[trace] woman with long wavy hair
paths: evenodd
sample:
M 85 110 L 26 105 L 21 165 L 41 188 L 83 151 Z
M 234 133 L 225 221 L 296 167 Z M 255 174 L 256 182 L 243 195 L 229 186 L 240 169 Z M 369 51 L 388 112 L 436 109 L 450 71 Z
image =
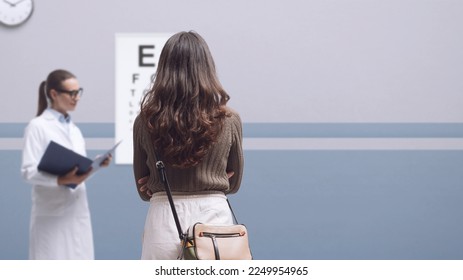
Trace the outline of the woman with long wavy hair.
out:
M 214 62 L 207 44 L 201 36 L 194 32 L 179 32 L 171 37 L 166 43 L 161 53 L 155 78 L 153 85 L 142 101 L 140 113 L 134 122 L 133 133 L 134 156 L 133 165 L 138 193 L 143 200 L 151 202 L 146 218 L 142 248 L 142 259 L 175 259 L 180 249 L 177 230 L 163 184 L 158 175 L 156 167 L 157 155 L 165 162 L 167 175 L 174 197 L 175 204 L 182 228 L 186 228 L 193 222 L 224 224 L 233 224 L 233 218 L 226 199 L 227 194 L 236 193 L 240 186 L 243 170 L 242 133 L 242 124 L 239 115 L 226 105 L 230 98 L 218 80 Z

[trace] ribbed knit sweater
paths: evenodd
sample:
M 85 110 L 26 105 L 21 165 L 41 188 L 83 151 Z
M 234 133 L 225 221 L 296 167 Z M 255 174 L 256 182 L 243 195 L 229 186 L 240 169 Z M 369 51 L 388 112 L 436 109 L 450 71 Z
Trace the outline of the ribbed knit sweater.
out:
M 228 194 L 237 192 L 241 184 L 244 162 L 242 148 L 242 124 L 239 114 L 229 109 L 230 117 L 225 118 L 223 129 L 217 140 L 211 147 L 206 155 L 200 163 L 193 167 L 187 168 L 176 168 L 166 164 L 166 172 L 172 192 L 176 193 L 197 194 L 218 191 Z M 148 129 L 139 115 L 134 122 L 133 131 L 133 148 L 134 153 L 133 164 L 134 175 L 136 182 L 142 177 L 149 176 L 148 187 L 153 193 L 164 191 L 164 186 L 159 177 L 158 171 L 155 165 L 156 161 L 154 149 Z M 151 199 L 146 194 L 139 191 L 140 186 L 136 183 L 141 198 L 145 201 Z M 233 171 L 234 173 L 232 177 L 228 179 L 227 171 Z

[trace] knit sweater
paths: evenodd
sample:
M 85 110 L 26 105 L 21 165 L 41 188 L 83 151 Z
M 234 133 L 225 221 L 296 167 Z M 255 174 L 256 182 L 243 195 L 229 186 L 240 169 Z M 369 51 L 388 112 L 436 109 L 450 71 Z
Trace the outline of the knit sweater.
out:
M 225 118 L 223 128 L 216 142 L 214 142 L 206 155 L 198 165 L 187 168 L 178 168 L 166 165 L 166 172 L 172 192 L 185 194 L 194 194 L 220 191 L 226 194 L 237 192 L 240 186 L 242 178 L 244 160 L 242 149 L 242 123 L 239 114 L 229 109 L 230 116 Z M 150 176 L 147 184 L 148 188 L 154 193 L 164 191 L 165 189 L 155 165 L 156 161 L 154 148 L 147 128 L 140 114 L 134 122 L 133 131 L 133 149 L 134 153 L 133 164 L 134 175 L 140 197 L 145 201 L 151 199 L 146 194 L 139 191 L 140 186 L 137 182 L 141 177 Z M 228 179 L 227 172 L 233 171 L 234 173 L 232 177 Z

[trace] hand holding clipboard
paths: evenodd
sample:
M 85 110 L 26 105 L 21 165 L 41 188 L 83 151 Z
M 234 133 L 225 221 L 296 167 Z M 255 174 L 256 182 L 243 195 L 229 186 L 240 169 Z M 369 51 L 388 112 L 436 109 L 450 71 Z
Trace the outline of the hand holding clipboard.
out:
M 51 140 L 38 166 L 38 170 L 49 173 L 53 175 L 62 176 L 68 175 L 73 176 L 77 175 L 78 176 L 83 175 L 90 171 L 91 176 L 102 167 L 102 163 L 111 156 L 114 151 L 121 142 L 121 140 L 109 150 L 102 155 L 93 160 L 79 154 Z M 67 187 L 75 188 L 78 184 L 66 184 Z

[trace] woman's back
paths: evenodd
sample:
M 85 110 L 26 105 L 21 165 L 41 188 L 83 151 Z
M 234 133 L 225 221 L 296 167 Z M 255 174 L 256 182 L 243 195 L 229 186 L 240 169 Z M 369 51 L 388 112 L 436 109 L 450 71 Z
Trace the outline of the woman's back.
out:
M 198 193 L 212 191 L 219 191 L 225 193 L 234 193 L 238 191 L 241 182 L 243 167 L 242 140 L 242 127 L 241 120 L 237 112 L 228 109 L 229 114 L 225 119 L 224 124 L 216 142 L 211 147 L 200 163 L 192 167 L 184 168 L 173 167 L 168 165 L 166 167 L 167 175 L 174 192 L 179 192 Z M 150 178 L 148 182 L 148 187 L 153 193 L 157 192 L 164 191 L 164 187 L 158 176 L 155 167 L 156 158 L 151 136 L 141 116 L 136 119 L 134 126 L 134 166 L 138 166 L 134 170 L 136 178 L 140 178 L 150 174 Z M 233 171 L 234 173 L 230 179 L 228 178 L 227 171 Z M 141 169 L 145 166 L 145 170 Z

